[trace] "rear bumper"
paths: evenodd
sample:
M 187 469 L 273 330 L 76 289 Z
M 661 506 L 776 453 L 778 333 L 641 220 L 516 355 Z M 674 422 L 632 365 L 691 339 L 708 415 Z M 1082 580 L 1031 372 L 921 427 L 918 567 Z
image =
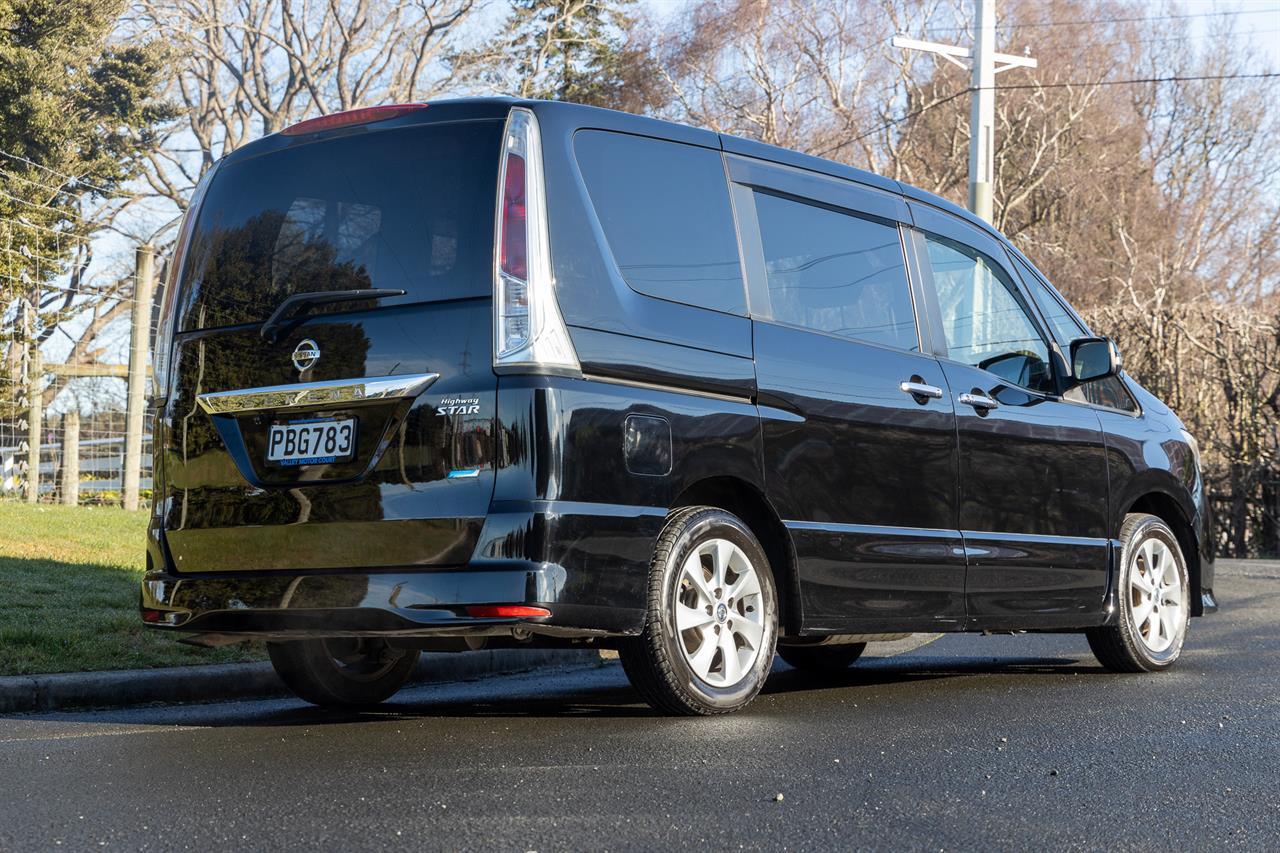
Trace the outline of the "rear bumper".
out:
M 453 636 L 502 635 L 518 627 L 537 634 L 565 637 L 636 635 L 643 629 L 649 560 L 666 513 L 662 509 L 616 505 L 540 502 L 510 505 L 496 504 L 488 515 L 473 559 L 465 566 L 424 568 L 277 569 L 247 572 L 174 571 L 163 546 L 164 534 L 153 524 L 150 531 L 148 571 L 142 583 L 141 606 L 144 624 L 162 631 L 254 637 L 307 637 L 353 635 Z M 537 618 L 476 618 L 466 611 L 473 605 L 526 605 L 545 608 L 551 615 Z
M 173 632 L 268 638 L 294 638 L 351 635 L 373 635 L 426 637 L 502 635 L 518 627 L 536 634 L 567 637 L 626 635 L 638 633 L 643 624 L 643 611 L 573 601 L 566 593 L 565 570 L 556 564 L 458 570 L 236 575 L 196 576 L 151 572 L 143 579 L 141 605 L 144 623 L 153 628 Z M 546 608 L 550 616 L 531 618 L 477 618 L 467 614 L 468 605 L 517 604 Z

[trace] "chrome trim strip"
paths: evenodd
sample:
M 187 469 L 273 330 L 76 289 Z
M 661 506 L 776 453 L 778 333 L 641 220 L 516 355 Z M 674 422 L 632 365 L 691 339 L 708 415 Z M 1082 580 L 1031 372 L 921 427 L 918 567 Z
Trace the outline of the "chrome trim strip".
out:
M 426 373 L 300 383 L 202 394 L 197 396 L 197 402 L 205 412 L 212 415 L 239 414 L 268 410 L 294 409 L 365 403 L 383 400 L 415 397 L 440 377 L 438 373 Z
M 750 396 L 741 396 L 729 395 L 672 385 L 667 385 L 584 372 L 581 378 L 595 382 L 643 389 L 682 395 L 689 395 L 728 402 L 751 405 L 753 401 Z

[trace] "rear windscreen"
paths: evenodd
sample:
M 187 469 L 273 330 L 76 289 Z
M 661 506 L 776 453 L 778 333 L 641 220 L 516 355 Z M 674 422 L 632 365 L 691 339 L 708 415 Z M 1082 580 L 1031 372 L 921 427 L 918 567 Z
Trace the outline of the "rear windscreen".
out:
M 177 329 L 185 330 L 264 321 L 288 295 L 306 292 L 379 288 L 406 290 L 406 296 L 384 300 L 381 304 L 482 296 L 491 294 L 494 212 L 502 126 L 501 121 L 418 126 L 362 133 L 301 145 L 228 164 L 216 175 L 200 208 L 184 268 Z M 372 303 L 358 302 L 333 305 L 328 310 L 352 310 Z

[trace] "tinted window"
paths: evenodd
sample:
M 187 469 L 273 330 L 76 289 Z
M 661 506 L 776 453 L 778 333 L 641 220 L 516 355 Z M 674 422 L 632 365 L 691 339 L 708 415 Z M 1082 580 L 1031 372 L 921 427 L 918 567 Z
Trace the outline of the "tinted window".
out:
M 1004 271 L 979 252 L 944 238 L 928 235 L 927 240 L 928 254 L 951 358 L 989 371 L 1014 384 L 1037 390 L 1049 390 L 1052 385 L 1048 346 L 1017 295 L 1017 289 Z
M 227 164 L 216 176 L 199 211 L 184 277 L 178 329 L 262 321 L 291 293 L 383 287 L 407 291 L 404 301 L 444 299 L 491 294 L 494 209 L 502 124 L 498 122 L 413 127 L 364 133 L 309 143 Z M 346 303 L 329 310 L 352 310 L 372 303 Z
M 758 191 L 755 200 L 766 266 L 772 315 L 774 320 L 869 342 L 911 350 L 918 349 L 918 336 L 898 229 L 891 225 Z
M 1060 295 L 1037 273 L 1015 255 L 1011 254 L 1014 263 L 1034 301 L 1066 353 L 1071 341 L 1092 335 L 1067 308 Z M 1072 387 L 1064 395 L 1064 399 L 1135 413 L 1139 407 L 1122 380 L 1116 376 L 1110 376 Z
M 1027 288 L 1040 311 L 1046 319 L 1059 342 L 1065 346 L 1074 340 L 1089 335 L 1086 331 L 1067 309 L 1061 300 L 1037 274 L 1013 254 L 1013 260 Z
M 575 135 L 575 154 L 593 205 L 622 276 L 633 289 L 649 295 L 726 312 L 746 314 L 746 303 L 727 185 L 719 152 L 698 147 L 604 131 L 581 131 Z
M 1117 376 L 1110 376 L 1095 380 L 1070 388 L 1064 395 L 1064 399 L 1086 403 L 1131 413 L 1138 413 L 1138 405 L 1122 380 Z

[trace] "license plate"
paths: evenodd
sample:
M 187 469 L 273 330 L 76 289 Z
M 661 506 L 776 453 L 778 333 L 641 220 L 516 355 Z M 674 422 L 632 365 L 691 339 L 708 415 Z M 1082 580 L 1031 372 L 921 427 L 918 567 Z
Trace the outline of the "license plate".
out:
M 290 466 L 331 463 L 351 460 L 354 456 L 356 441 L 356 418 L 342 419 L 314 419 L 271 425 L 266 460 L 273 465 Z

